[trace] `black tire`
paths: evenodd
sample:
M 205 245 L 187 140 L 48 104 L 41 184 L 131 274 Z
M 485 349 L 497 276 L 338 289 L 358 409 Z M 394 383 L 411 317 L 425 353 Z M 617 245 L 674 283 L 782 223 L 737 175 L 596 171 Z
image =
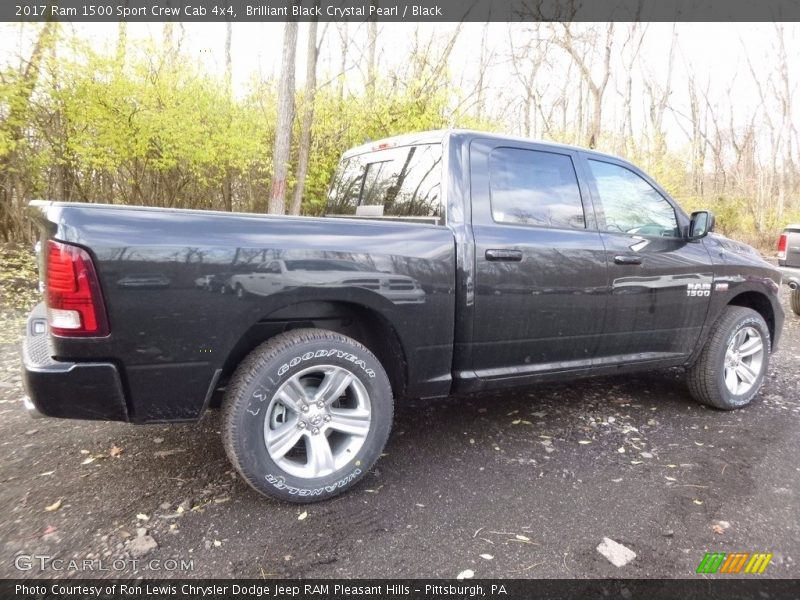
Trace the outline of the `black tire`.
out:
M 792 309 L 795 314 L 800 315 L 800 289 L 795 289 L 790 292 L 790 304 Z
M 393 418 L 393 397 L 388 377 L 376 357 L 365 347 L 349 337 L 323 329 L 297 329 L 279 335 L 262 344 L 249 354 L 236 370 L 227 387 L 223 403 L 223 443 L 229 459 L 248 484 L 261 494 L 296 503 L 306 503 L 329 499 L 352 487 L 365 475 L 378 459 L 388 438 Z M 332 472 L 319 477 L 304 477 L 289 472 L 273 459 L 265 441 L 266 427 L 271 427 L 277 394 L 289 380 L 298 381 L 302 375 L 318 366 L 346 372 L 353 381 L 340 396 L 345 402 L 355 387 L 368 395 L 370 415 L 367 432 L 358 448 L 351 451 L 349 445 L 339 449 L 340 459 L 348 461 Z M 299 443 L 286 456 L 307 452 L 306 460 L 311 466 L 311 429 L 302 432 Z M 335 447 L 331 440 L 336 432 L 323 425 L 313 427 L 316 434 L 324 436 L 327 448 Z M 282 413 L 293 417 L 299 429 L 305 415 L 299 412 L 293 413 L 284 408 Z M 284 416 L 285 421 L 278 426 L 290 425 L 288 416 Z M 311 427 L 311 420 L 302 423 Z M 321 380 L 318 390 L 323 388 Z
M 697 361 L 688 369 L 687 378 L 690 393 L 697 402 L 723 410 L 731 410 L 743 407 L 750 403 L 760 390 L 768 367 L 771 344 L 769 329 L 762 316 L 752 309 L 735 306 L 728 306 L 714 325 Z M 725 382 L 725 370 L 726 352 L 733 339 L 739 332 L 748 327 L 755 329 L 760 335 L 764 347 L 761 364 L 755 382 L 752 387 L 737 395 L 731 391 Z

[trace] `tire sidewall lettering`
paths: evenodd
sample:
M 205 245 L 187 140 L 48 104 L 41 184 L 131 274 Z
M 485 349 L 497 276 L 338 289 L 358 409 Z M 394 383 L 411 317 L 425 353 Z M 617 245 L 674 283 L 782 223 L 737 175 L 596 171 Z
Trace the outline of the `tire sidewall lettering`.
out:
M 375 371 L 367 366 L 366 361 L 354 354 L 346 351 L 334 349 L 324 350 L 325 349 L 314 352 L 306 352 L 300 356 L 296 356 L 281 365 L 278 370 L 278 376 L 281 377 L 287 373 L 290 369 L 304 362 L 315 359 L 335 357 L 352 363 L 361 369 L 365 375 L 372 379 L 376 377 Z
M 315 488 L 302 488 L 288 484 L 283 476 L 275 476 L 269 473 L 265 475 L 265 480 L 271 485 L 277 489 L 289 493 L 290 495 L 302 497 L 312 497 L 321 495 L 324 493 L 332 493 L 338 489 L 346 487 L 354 480 L 360 476 L 363 472 L 360 468 L 356 468 L 346 476 L 330 484 Z

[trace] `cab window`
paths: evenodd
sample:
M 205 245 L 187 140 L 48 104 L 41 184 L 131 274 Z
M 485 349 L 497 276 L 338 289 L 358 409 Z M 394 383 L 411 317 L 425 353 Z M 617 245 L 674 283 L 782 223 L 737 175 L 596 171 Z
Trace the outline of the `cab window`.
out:
M 420 144 L 420 145 L 392 148 L 356 156 L 343 160 L 336 172 L 328 197 L 327 215 L 359 215 L 359 206 L 378 209 L 368 214 L 391 217 L 443 217 L 441 194 L 441 179 L 442 149 L 441 144 Z
M 571 158 L 567 155 L 548 152 L 503 147 L 492 150 L 489 162 L 490 196 L 494 222 L 551 227 L 585 229 L 585 219 L 577 177 Z
M 641 177 L 627 168 L 611 163 L 590 159 L 588 161 L 595 183 L 601 210 L 604 216 L 605 226 L 600 228 L 610 232 L 655 236 L 676 237 L 680 234 L 674 208 L 660 193 Z

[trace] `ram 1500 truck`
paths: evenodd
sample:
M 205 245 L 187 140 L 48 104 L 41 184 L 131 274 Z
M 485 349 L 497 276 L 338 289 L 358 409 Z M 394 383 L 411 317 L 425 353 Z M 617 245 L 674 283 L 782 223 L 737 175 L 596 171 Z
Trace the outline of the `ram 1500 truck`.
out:
M 542 381 L 682 366 L 688 371 L 688 389 L 695 400 L 723 410 L 745 406 L 758 394 L 785 318 L 777 297 L 781 275 L 748 246 L 712 233 L 713 217 L 705 210 L 687 215 L 654 180 L 625 160 L 579 148 L 469 131 L 446 131 L 400 136 L 355 148 L 343 155 L 330 187 L 326 217 L 312 218 L 35 201 L 31 209 L 41 231 L 40 266 L 45 299 L 30 315 L 23 351 L 28 408 L 48 416 L 150 423 L 199 420 L 209 406 L 222 405 L 222 441 L 241 477 L 260 493 L 297 502 L 326 499 L 353 486 L 378 459 L 391 430 L 394 401 L 531 385 Z

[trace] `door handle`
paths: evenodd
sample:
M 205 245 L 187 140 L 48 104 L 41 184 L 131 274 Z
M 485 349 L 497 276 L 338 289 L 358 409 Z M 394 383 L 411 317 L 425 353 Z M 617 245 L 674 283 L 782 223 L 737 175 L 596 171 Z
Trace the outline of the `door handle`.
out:
M 504 249 L 487 249 L 485 253 L 485 258 L 489 261 L 503 261 L 518 262 L 522 260 L 522 253 L 520 250 Z
M 638 255 L 629 255 L 618 255 L 614 257 L 614 263 L 620 265 L 642 265 L 642 257 Z

